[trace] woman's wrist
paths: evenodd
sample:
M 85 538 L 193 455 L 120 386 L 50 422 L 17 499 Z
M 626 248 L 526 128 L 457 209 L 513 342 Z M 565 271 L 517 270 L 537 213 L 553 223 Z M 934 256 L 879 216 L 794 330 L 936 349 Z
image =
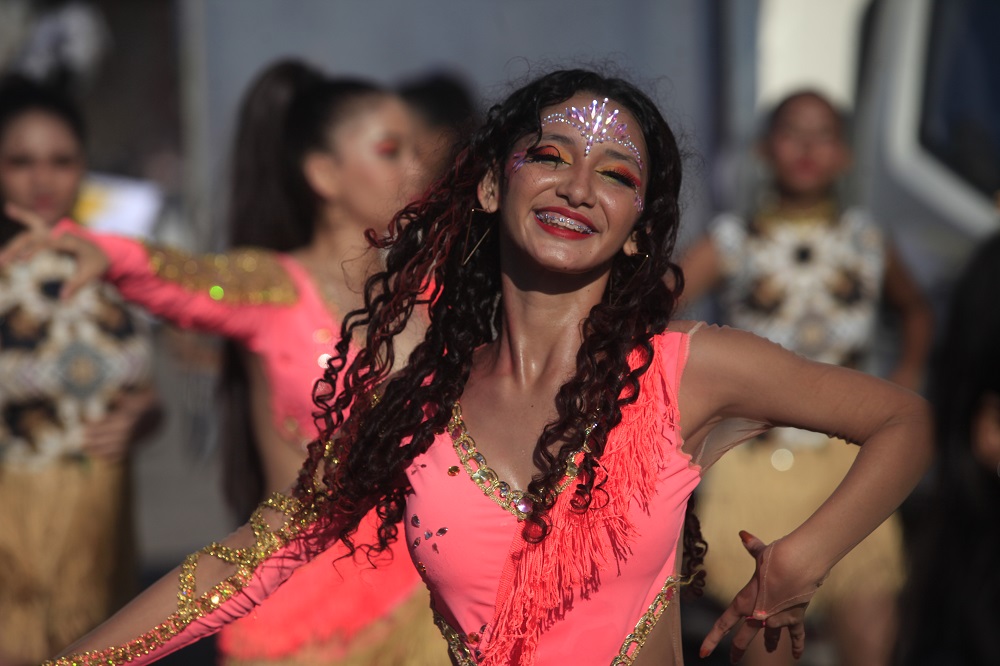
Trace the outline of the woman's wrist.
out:
M 833 552 L 822 540 L 805 533 L 800 528 L 772 543 L 771 569 L 803 584 L 812 584 L 819 585 L 842 555 L 840 552 Z

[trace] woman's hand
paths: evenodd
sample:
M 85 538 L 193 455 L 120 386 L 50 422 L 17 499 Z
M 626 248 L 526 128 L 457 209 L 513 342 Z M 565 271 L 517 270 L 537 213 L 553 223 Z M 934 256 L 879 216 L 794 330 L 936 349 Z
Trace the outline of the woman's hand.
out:
M 8 203 L 4 208 L 7 216 L 25 227 L 25 231 L 17 235 L 0 250 L 0 266 L 29 259 L 41 250 L 49 250 L 70 255 L 76 259 L 77 272 L 64 282 L 60 294 L 60 298 L 70 298 L 83 286 L 103 276 L 109 266 L 109 261 L 101 249 L 89 241 L 71 233 L 53 233 L 41 217 L 30 211 Z
M 126 458 L 133 443 L 153 430 L 159 422 L 161 415 L 156 393 L 151 387 L 134 392 L 122 393 L 104 419 L 86 425 L 84 429 L 82 447 L 85 452 L 113 463 L 122 461 Z
M 702 659 L 712 653 L 724 636 L 738 626 L 732 641 L 730 659 L 734 664 L 739 662 L 756 634 L 763 628 L 766 649 L 769 653 L 777 649 L 782 629 L 788 628 L 793 655 L 797 660 L 804 653 L 805 635 L 803 621 L 806 607 L 824 578 L 797 571 L 787 554 L 786 545 L 780 540 L 767 545 L 747 532 L 739 532 L 745 547 L 756 560 L 756 570 L 751 580 L 737 595 L 731 604 L 717 621 L 703 643 L 700 652 Z

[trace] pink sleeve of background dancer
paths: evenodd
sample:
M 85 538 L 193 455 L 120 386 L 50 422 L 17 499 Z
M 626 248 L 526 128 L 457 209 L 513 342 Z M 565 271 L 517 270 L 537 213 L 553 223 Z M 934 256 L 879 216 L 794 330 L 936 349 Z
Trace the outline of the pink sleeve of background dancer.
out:
M 263 250 L 239 250 L 224 254 L 193 255 L 167 248 L 152 246 L 131 238 L 92 232 L 69 220 L 63 220 L 55 227 L 54 234 L 73 234 L 93 243 L 103 252 L 110 264 L 104 278 L 116 287 L 125 299 L 182 328 L 217 334 L 244 341 L 260 331 L 262 322 L 272 319 L 276 308 L 296 303 L 298 295 L 293 282 L 274 254 Z

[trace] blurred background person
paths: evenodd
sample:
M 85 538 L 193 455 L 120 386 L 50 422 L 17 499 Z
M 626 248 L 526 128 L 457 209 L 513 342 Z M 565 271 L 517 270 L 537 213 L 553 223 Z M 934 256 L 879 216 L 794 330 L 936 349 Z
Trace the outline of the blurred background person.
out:
M 129 449 L 156 422 L 156 397 L 150 382 L 150 344 L 142 324 L 131 316 L 111 286 L 88 285 L 70 298 L 61 298 L 63 286 L 75 272 L 73 259 L 46 250 L 24 263 L 0 269 L 0 662 L 31 664 L 64 647 L 112 613 L 135 589 L 128 465 Z M 49 227 L 73 210 L 85 168 L 84 124 L 77 108 L 59 93 L 13 74 L 0 80 L 0 202 L 31 210 Z M 21 228 L 5 216 L 0 223 L 0 235 L 8 238 Z
M 902 352 L 891 379 L 913 390 L 918 388 L 932 332 L 931 313 L 920 292 L 880 228 L 861 210 L 844 207 L 834 188 L 851 164 L 844 117 L 824 96 L 814 92 L 798 92 L 778 103 L 768 118 L 759 149 L 772 177 L 768 190 L 759 196 L 757 206 L 745 214 L 724 214 L 710 224 L 709 233 L 684 256 L 685 297 L 690 303 L 716 287 L 721 290 L 724 323 L 751 331 L 811 359 L 864 370 L 873 344 L 879 302 L 883 295 L 902 320 Z M 786 533 L 818 507 L 842 480 L 858 451 L 841 441 L 793 429 L 777 429 L 734 451 L 708 471 L 699 493 L 698 511 L 709 548 L 705 563 L 708 594 L 723 605 L 741 589 L 747 570 L 737 532 L 742 528 L 769 540 Z M 842 664 L 887 664 L 895 634 L 895 603 L 904 576 L 900 525 L 894 519 L 884 524 L 834 568 L 811 607 L 812 613 L 823 616 L 835 637 Z M 792 663 L 788 643 L 767 655 L 760 640 L 746 657 L 749 664 Z
M 265 496 L 288 488 L 296 480 L 308 443 L 316 439 L 312 390 L 335 346 L 342 316 L 361 305 L 364 280 L 381 265 L 381 255 L 370 248 L 364 233 L 384 234 L 393 213 L 415 196 L 421 179 L 410 112 L 396 95 L 361 79 L 329 78 L 300 61 L 280 61 L 265 69 L 251 86 L 242 104 L 234 148 L 230 233 L 238 249 L 219 255 L 193 255 L 116 236 L 88 233 L 68 223 L 61 228 L 94 240 L 110 266 L 103 273 L 128 299 L 179 326 L 228 337 L 223 376 L 224 472 L 227 494 L 242 521 Z M 442 664 L 444 645 L 432 622 L 427 591 L 405 556 L 380 557 L 378 570 L 372 569 L 363 552 L 338 562 L 348 551 L 338 547 L 304 568 L 253 614 L 225 628 L 218 644 L 226 664 Z M 374 519 L 361 529 L 374 539 Z
M 901 636 L 897 663 L 901 666 L 985 666 L 1000 663 L 1000 650 L 995 635 L 1000 623 L 1000 528 L 1000 345 L 1000 235 L 983 242 L 958 281 L 928 383 L 936 418 L 937 461 L 918 518 L 912 526 L 911 576 L 903 595 Z
M 437 72 L 405 81 L 397 90 L 414 114 L 418 152 L 424 165 L 426 185 L 442 176 L 456 156 L 456 146 L 479 126 L 479 118 L 474 97 L 469 86 L 457 75 L 441 72 Z
M 109 28 L 102 12 L 94 3 L 87 0 L 5 0 L 0 14 L 6 25 L 2 33 L 4 44 L 0 49 L 0 64 L 8 61 L 8 69 L 59 90 L 65 94 L 78 93 L 92 81 L 111 46 Z

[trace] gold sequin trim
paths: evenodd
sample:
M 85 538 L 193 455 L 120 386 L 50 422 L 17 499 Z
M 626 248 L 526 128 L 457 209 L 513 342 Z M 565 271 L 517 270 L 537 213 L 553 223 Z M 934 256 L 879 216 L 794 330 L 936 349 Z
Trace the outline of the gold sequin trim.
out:
M 634 631 L 626 637 L 616 657 L 611 661 L 611 666 L 631 666 L 639 652 L 646 642 L 650 633 L 665 610 L 669 606 L 682 582 L 672 576 L 667 580 L 646 611 L 640 618 L 635 627 Z
M 254 546 L 234 549 L 215 543 L 187 557 L 180 569 L 177 611 L 159 625 L 122 646 L 75 654 L 45 662 L 42 666 L 117 666 L 128 663 L 154 652 L 183 631 L 190 623 L 207 615 L 246 586 L 261 563 L 285 545 L 297 534 L 317 519 L 314 513 L 302 511 L 301 503 L 295 499 L 276 493 L 260 505 L 254 513 L 250 522 L 255 538 Z M 201 595 L 196 597 L 196 570 L 200 555 L 212 556 L 236 567 L 236 572 Z M 281 527 L 273 531 L 268 527 L 263 509 L 272 509 L 287 517 Z
M 282 267 L 274 253 L 256 249 L 241 249 L 222 254 L 193 255 L 173 249 L 149 245 L 147 249 L 151 268 L 155 275 L 192 291 L 206 293 L 214 300 L 229 304 L 246 305 L 261 305 L 265 304 L 286 305 L 294 304 L 298 299 L 297 291 L 287 271 Z
M 523 521 L 530 513 L 538 499 L 532 494 L 516 489 L 506 482 L 501 480 L 495 471 L 489 467 L 485 458 L 477 449 L 475 442 L 468 432 L 464 423 L 460 404 L 456 402 L 453 407 L 448 429 L 452 437 L 455 450 L 462 465 L 471 478 L 488 498 Z M 589 450 L 585 444 L 567 465 L 567 471 L 562 481 L 556 488 L 556 492 L 562 492 L 577 478 L 579 471 L 578 465 L 585 451 Z M 593 425 L 584 432 L 584 442 L 588 439 Z
M 687 583 L 672 576 L 667 580 L 646 611 L 637 622 L 634 630 L 624 640 L 619 652 L 611 662 L 611 666 L 632 666 L 639 652 L 646 642 L 652 630 L 677 593 L 678 587 Z M 477 666 L 476 658 L 466 642 L 467 638 L 451 627 L 443 617 L 435 610 L 434 621 L 448 645 L 454 662 L 458 666 Z
M 458 666 L 478 666 L 471 650 L 465 643 L 462 636 L 452 627 L 448 623 L 438 612 L 434 611 L 433 615 L 435 624 L 439 629 L 448 646 L 452 657 L 452 661 Z

